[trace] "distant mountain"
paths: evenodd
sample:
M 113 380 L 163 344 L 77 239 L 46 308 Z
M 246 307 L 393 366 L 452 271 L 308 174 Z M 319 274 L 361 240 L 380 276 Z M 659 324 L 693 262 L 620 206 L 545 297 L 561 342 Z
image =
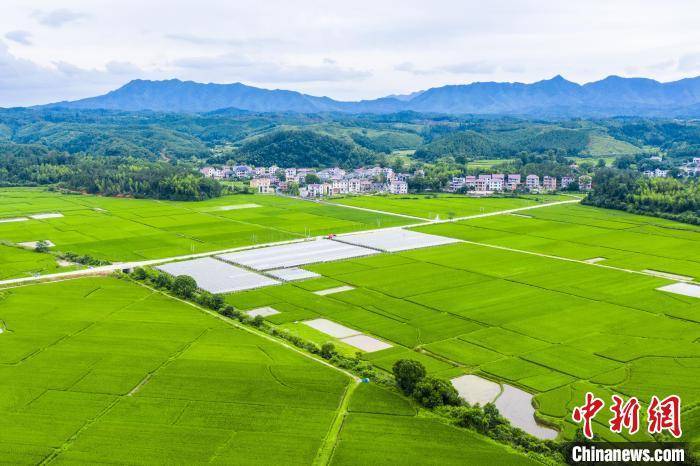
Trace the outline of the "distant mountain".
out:
M 643 78 L 626 78 L 611 76 L 602 80 L 581 85 L 558 76 L 530 84 L 516 83 L 480 82 L 464 85 L 448 85 L 406 95 L 395 95 L 373 100 L 344 102 L 325 97 L 318 97 L 287 90 L 267 90 L 238 83 L 230 84 L 205 84 L 174 79 L 163 81 L 135 80 L 118 89 L 104 95 L 70 102 L 59 102 L 48 106 L 80 109 L 145 110 L 192 113 L 207 112 L 230 108 L 255 112 L 285 112 L 308 113 L 333 112 L 356 113 L 390 113 L 404 111 L 453 114 L 483 114 L 568 117 L 587 116 L 601 117 L 630 115 L 639 116 L 700 116 L 700 77 L 665 83 Z

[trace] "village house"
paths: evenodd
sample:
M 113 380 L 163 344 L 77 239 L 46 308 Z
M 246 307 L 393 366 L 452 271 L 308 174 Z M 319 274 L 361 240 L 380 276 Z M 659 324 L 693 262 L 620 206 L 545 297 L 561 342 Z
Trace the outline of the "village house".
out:
M 581 175 L 578 180 L 579 186 L 579 190 L 584 191 L 588 191 L 592 189 L 592 179 L 590 176 L 586 175 Z
M 532 174 L 526 176 L 526 187 L 530 190 L 535 190 L 539 189 L 540 185 L 540 183 L 539 176 Z
M 271 179 L 266 177 L 264 178 L 255 178 L 250 181 L 250 187 L 254 189 L 259 193 L 263 194 L 270 193 L 274 191 L 271 185 Z
M 557 181 L 556 177 L 544 176 L 542 185 L 545 190 L 554 191 L 557 189 Z
M 393 194 L 407 194 L 408 192 L 408 184 L 404 181 L 392 181 L 389 185 L 389 192 Z
M 561 180 L 561 188 L 563 189 L 567 189 L 574 181 L 574 177 L 570 176 L 563 176 Z

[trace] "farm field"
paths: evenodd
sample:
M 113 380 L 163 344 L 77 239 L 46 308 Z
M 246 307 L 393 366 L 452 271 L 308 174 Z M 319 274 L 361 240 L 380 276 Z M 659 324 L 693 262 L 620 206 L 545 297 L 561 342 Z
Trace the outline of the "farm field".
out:
M 378 210 L 428 219 L 447 219 L 451 217 L 460 217 L 530 206 L 542 203 L 573 199 L 569 197 L 560 195 L 525 195 L 517 198 L 505 197 L 492 197 L 478 198 L 455 194 L 440 194 L 438 195 L 397 195 L 363 196 L 348 197 L 333 199 L 332 202 L 352 206 Z
M 94 196 L 64 195 L 43 190 L 22 188 L 24 189 L 0 189 L 0 240 L 13 243 L 48 240 L 55 244 L 52 250 L 85 254 L 112 262 L 146 260 L 319 235 L 401 225 L 411 223 L 410 219 L 273 196 L 255 195 L 234 195 L 201 202 L 179 202 L 110 198 Z M 19 277 L 37 273 L 51 273 L 57 271 L 57 265 L 51 255 L 11 250 L 0 244 L 0 257 L 8 257 L 9 267 L 0 272 L 3 278 Z M 44 213 L 61 214 L 53 218 L 28 218 L 29 215 Z M 25 221 L 2 222 L 2 219 L 24 217 Z
M 259 463 L 312 464 L 324 442 L 351 378 L 265 338 L 233 327 L 190 306 L 125 280 L 106 277 L 81 279 L 7 289 L 0 295 L 0 319 L 5 323 L 0 338 L 0 458 L 11 464 L 111 462 L 153 464 L 196 463 L 242 464 Z M 331 464 L 346 464 L 349 459 L 367 455 L 380 458 L 389 444 L 401 455 L 420 454 L 427 462 L 438 452 L 449 462 L 471 459 L 495 465 L 504 456 L 521 465 L 533 461 L 483 437 L 424 419 L 407 399 L 365 383 L 351 394 L 348 413 Z M 431 437 L 431 451 L 421 447 L 412 432 L 420 429 Z
M 491 218 L 470 219 L 453 223 L 418 228 L 418 231 L 564 257 L 581 260 L 604 258 L 597 263 L 635 270 L 651 270 L 700 279 L 700 227 L 656 218 L 574 204 L 568 204 L 527 211 L 518 216 L 508 215 Z
M 395 347 L 363 355 L 377 367 L 388 370 L 397 359 L 410 358 L 422 361 L 431 374 L 448 379 L 468 372 L 514 385 L 536 395 L 539 416 L 559 426 L 565 437 L 572 437 L 575 426 L 568 421 L 571 407 L 580 403 L 587 388 L 595 387 L 595 393 L 618 393 L 647 400 L 653 395 L 680 394 L 686 409 L 700 402 L 700 390 L 695 382 L 700 376 L 700 300 L 655 290 L 673 281 L 538 256 L 462 243 L 315 265 L 304 267 L 325 277 L 227 295 L 226 300 L 240 309 L 271 305 L 281 313 L 266 318 L 269 322 L 289 327 L 289 323 L 322 317 L 389 342 Z M 355 289 L 318 297 L 313 291 L 345 285 Z M 686 410 L 687 423 L 698 416 L 698 410 Z M 424 230 L 435 233 L 436 226 Z M 601 424 L 601 435 L 608 429 Z

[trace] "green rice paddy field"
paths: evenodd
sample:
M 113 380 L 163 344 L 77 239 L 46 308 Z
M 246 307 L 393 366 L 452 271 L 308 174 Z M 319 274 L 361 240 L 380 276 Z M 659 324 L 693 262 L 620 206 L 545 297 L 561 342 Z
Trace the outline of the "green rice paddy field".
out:
M 83 254 L 110 261 L 134 261 L 167 257 L 326 234 L 400 225 L 411 223 L 410 219 L 272 196 L 234 195 L 201 202 L 176 202 L 112 198 L 82 195 L 63 195 L 43 190 L 22 188 L 18 189 L 0 189 L 0 243 L 17 243 L 42 240 L 49 240 L 56 245 L 53 250 Z M 52 256 L 0 244 L 0 256 L 3 266 L 0 270 L 0 279 L 62 271 Z M 3 219 L 22 217 L 41 213 L 61 213 L 62 218 L 31 219 L 18 222 L 2 222 Z
M 461 217 L 530 206 L 542 203 L 553 202 L 572 199 L 572 197 L 560 195 L 525 195 L 518 197 L 488 197 L 478 198 L 455 194 L 440 194 L 436 195 L 392 195 L 358 196 L 333 199 L 333 203 L 379 210 L 386 212 L 408 215 L 427 219 Z
M 635 270 L 653 270 L 700 279 L 700 227 L 656 218 L 636 215 L 575 204 L 568 204 L 524 211 L 518 214 L 472 219 L 451 223 L 419 228 L 419 231 L 452 237 L 580 260 L 603 258 L 599 264 Z
M 366 383 L 351 392 L 347 412 L 339 412 L 342 400 L 353 379 L 276 342 L 233 326 L 194 307 L 128 281 L 105 277 L 79 279 L 7 289 L 0 294 L 0 317 L 4 329 L 0 341 L 0 462 L 10 464 L 88 464 L 109 463 L 132 464 L 312 464 L 321 450 L 331 451 L 331 464 L 357 464 L 360 459 L 372 464 L 420 463 L 463 464 L 533 464 L 531 460 L 484 437 L 456 429 L 422 414 L 404 397 Z M 337 415 L 344 416 L 341 432 L 332 432 L 331 427 Z
M 679 394 L 683 400 L 685 423 L 697 423 L 699 416 L 700 380 L 700 300 L 655 290 L 673 281 L 569 261 L 463 243 L 310 266 L 306 268 L 322 274 L 322 278 L 228 295 L 227 301 L 243 310 L 268 305 L 282 312 L 267 319 L 292 330 L 304 320 L 321 316 L 392 343 L 394 347 L 363 356 L 387 371 L 398 358 L 420 359 L 431 374 L 448 379 L 464 373 L 477 373 L 488 378 L 513 384 L 534 394 L 539 416 L 560 426 L 564 437 L 572 437 L 575 426 L 568 421 L 573 406 L 581 403 L 584 393 L 591 388 L 599 397 L 614 392 L 647 400 L 653 395 Z M 310 290 L 346 285 L 356 289 L 320 297 Z M 598 430 L 603 436 L 614 440 L 603 423 Z M 697 440 L 698 431 L 685 432 Z M 440 225 L 423 229 L 443 231 Z

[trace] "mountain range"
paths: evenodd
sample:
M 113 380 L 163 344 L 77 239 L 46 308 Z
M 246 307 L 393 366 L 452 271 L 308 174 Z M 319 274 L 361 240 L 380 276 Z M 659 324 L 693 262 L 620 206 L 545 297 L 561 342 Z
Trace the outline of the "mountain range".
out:
M 66 101 L 41 106 L 77 109 L 105 109 L 129 111 L 149 110 L 167 112 L 198 113 L 231 108 L 254 112 L 285 112 L 308 113 L 331 112 L 354 113 L 390 113 L 402 111 L 448 114 L 514 115 L 544 117 L 586 117 L 641 116 L 689 117 L 700 116 L 700 77 L 690 78 L 665 83 L 645 78 L 626 78 L 614 76 L 581 85 L 557 76 L 553 78 L 532 83 L 477 82 L 463 85 L 448 85 L 406 95 L 394 95 L 372 100 L 349 102 L 314 96 L 287 90 L 268 90 L 238 83 L 228 84 L 200 83 L 175 79 L 159 81 L 134 80 L 115 90 L 99 96 L 73 101 Z

